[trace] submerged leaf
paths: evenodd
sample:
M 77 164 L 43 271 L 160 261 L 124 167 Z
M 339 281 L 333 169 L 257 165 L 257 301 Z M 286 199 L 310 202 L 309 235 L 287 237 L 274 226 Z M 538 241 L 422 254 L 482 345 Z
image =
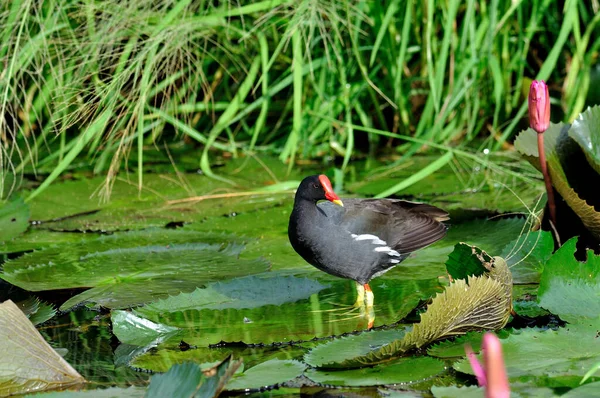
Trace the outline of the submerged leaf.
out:
M 115 234 L 80 243 L 50 248 L 22 256 L 15 260 L 6 262 L 1 278 L 26 290 L 35 291 L 92 287 L 88 290 L 72 298 L 62 305 L 60 309 L 65 310 L 84 301 L 90 301 L 109 308 L 125 308 L 173 295 L 185 291 L 192 291 L 197 287 L 209 282 L 263 272 L 269 267 L 263 259 L 245 260 L 236 258 L 244 246 L 233 242 L 227 242 L 231 237 L 219 234 L 213 234 L 187 230 L 172 230 L 152 229 L 148 230 Z
M 19 235 L 27 229 L 29 225 L 29 220 L 30 212 L 29 207 L 20 197 L 19 199 L 5 202 L 0 201 L 0 243 L 14 238 Z
M 600 257 L 588 249 L 586 262 L 578 262 L 574 256 L 576 249 L 577 238 L 572 238 L 563 244 L 548 261 L 542 275 L 538 292 L 538 297 L 540 306 L 570 322 L 583 318 L 598 318 L 600 314 Z
M 77 373 L 44 339 L 25 315 L 12 301 L 8 300 L 0 305 L 0 350 L 3 354 L 0 360 L 0 396 L 67 387 L 85 382 L 82 376 Z
M 218 396 L 237 369 L 241 365 L 241 361 L 234 361 L 230 356 L 216 366 L 207 370 L 202 370 L 200 365 L 190 362 L 174 365 L 167 373 L 156 375 L 152 377 L 147 391 L 146 398 L 181 397 L 199 398 L 208 397 L 214 397 Z

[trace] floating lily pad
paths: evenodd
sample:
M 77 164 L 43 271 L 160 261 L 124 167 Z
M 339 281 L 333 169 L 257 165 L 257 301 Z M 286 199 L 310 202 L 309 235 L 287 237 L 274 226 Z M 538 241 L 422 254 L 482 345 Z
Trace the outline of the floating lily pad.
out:
M 540 277 L 545 264 L 551 256 L 554 249 L 554 242 L 551 233 L 546 231 L 537 231 L 524 234 L 516 239 L 505 247 L 501 253 L 501 257 L 505 258 L 510 269 L 515 283 L 539 283 Z
M 327 368 L 345 368 L 345 361 L 364 355 L 392 341 L 403 338 L 406 333 L 406 328 L 398 329 L 365 332 L 359 335 L 349 336 L 339 338 L 327 343 L 319 345 L 304 356 L 304 361 L 312 367 Z
M 482 398 L 484 395 L 484 389 L 476 386 L 465 386 L 461 387 L 453 386 L 435 386 L 430 390 L 435 398 Z
M 600 389 L 600 381 L 595 382 L 587 384 L 574 388 L 560 397 L 567 398 L 585 398 L 597 396 L 598 392 Z
M 262 363 L 248 369 L 243 373 L 235 376 L 230 380 L 226 387 L 227 390 L 234 390 L 255 389 L 272 387 L 296 378 L 301 375 L 306 367 L 302 362 L 291 360 L 282 360 L 274 359 Z
M 247 344 L 268 343 L 284 343 L 292 341 L 307 341 L 317 337 L 331 336 L 366 329 L 368 318 L 357 308 L 351 307 L 356 298 L 355 282 L 331 277 L 329 288 L 320 291 L 318 295 L 313 295 L 308 299 L 288 303 L 278 306 L 270 305 L 254 308 L 229 308 L 222 310 L 190 310 L 160 313 L 153 310 L 146 311 L 145 307 L 138 308 L 133 312 L 154 322 L 181 328 L 183 333 L 180 338 L 193 345 L 202 347 L 223 342 L 242 342 Z M 437 279 L 419 281 L 413 280 L 388 280 L 373 286 L 376 302 L 374 306 L 376 325 L 391 324 L 404 317 L 417 306 L 420 300 L 427 298 L 440 286 Z
M 262 260 L 247 260 L 235 259 L 244 246 L 236 243 L 222 243 L 232 239 L 223 235 L 202 233 L 184 230 L 160 230 L 156 229 L 103 236 L 91 241 L 51 248 L 29 254 L 4 264 L 4 272 L 0 277 L 13 284 L 30 291 L 34 291 L 88 287 L 92 288 L 72 298 L 61 306 L 62 311 L 84 301 L 90 301 L 109 308 L 122 308 L 140 304 L 185 291 L 192 291 L 198 286 L 214 281 L 261 272 L 267 270 L 268 264 Z
M 3 242 L 10 240 L 27 230 L 29 226 L 29 217 L 30 213 L 29 206 L 21 199 L 11 200 L 13 201 L 4 202 L 0 201 L 0 251 L 4 243 Z
M 148 350 L 137 356 L 131 356 L 125 359 L 122 363 L 139 370 L 158 372 L 165 372 L 175 364 L 188 362 L 203 363 L 214 363 L 222 361 L 225 357 L 231 354 L 235 357 L 243 358 L 245 364 L 252 366 L 273 359 L 283 360 L 296 358 L 300 359 L 307 349 L 304 347 L 313 343 L 296 344 L 292 345 L 281 345 L 276 349 L 272 346 L 267 345 L 260 347 L 261 346 L 246 347 L 242 345 L 235 345 L 211 348 L 205 347 L 192 347 L 186 350 L 182 350 L 178 344 L 183 340 L 177 339 L 177 345 L 169 344 L 169 348 L 160 345 L 157 349 Z M 243 365 L 238 370 L 238 372 L 242 371 Z M 119 350 L 121 346 L 116 349 Z
M 32 219 L 45 221 L 36 228 L 50 228 L 54 230 L 75 231 L 112 231 L 164 226 L 170 222 L 201 222 L 204 218 L 212 216 L 223 216 L 251 211 L 264 207 L 271 207 L 294 195 L 289 189 L 265 190 L 264 187 L 274 183 L 267 173 L 268 182 L 264 179 L 266 175 L 235 179 L 241 184 L 236 187 L 196 174 L 146 174 L 142 191 L 138 190 L 137 179 L 118 178 L 113 185 L 109 202 L 104 200 L 98 195 L 105 181 L 103 177 L 67 181 L 53 184 L 30 202 Z
M 549 315 L 551 313 L 538 305 L 537 301 L 528 300 L 530 301 L 520 300 L 515 300 L 513 303 L 515 313 L 521 316 L 531 317 L 531 318 Z
M 120 387 L 111 387 L 111 388 L 76 391 L 69 391 L 51 392 L 40 394 L 27 395 L 23 398 L 100 398 L 143 398 L 146 392 L 146 388 L 138 387 L 118 388 Z
M 183 293 L 146 305 L 137 312 L 144 314 L 206 309 L 219 310 L 232 308 L 237 309 L 255 308 L 267 305 L 280 305 L 306 299 L 327 287 L 317 281 L 306 278 L 300 278 L 293 276 L 267 275 L 238 278 L 222 282 L 213 283 L 202 289 L 198 288 L 190 293 Z
M 573 238 L 563 244 L 563 245 L 549 260 L 542 275 L 538 294 L 540 306 L 570 322 L 583 318 L 598 318 L 600 314 L 600 267 L 600 256 L 595 255 L 592 250 L 587 252 L 587 262 L 580 262 L 575 259 L 574 255 L 576 248 L 577 238 Z
M 600 355 L 600 346 L 597 340 L 597 325 L 588 324 L 584 325 L 571 325 L 555 330 L 524 329 L 517 333 L 516 332 L 501 340 L 507 372 L 510 381 L 515 381 L 523 377 L 540 377 L 544 385 L 548 385 L 547 379 L 555 379 L 551 382 L 555 387 L 560 385 L 573 387 L 577 385 L 583 376 Z M 461 360 L 453 366 L 460 372 L 474 374 L 467 360 Z
M 398 359 L 392 363 L 379 365 L 360 369 L 348 370 L 333 370 L 329 371 L 312 369 L 306 371 L 305 375 L 315 382 L 328 385 L 345 386 L 369 386 L 419 382 L 437 375 L 445 371 L 446 368 L 444 362 L 434 358 L 428 357 L 415 357 Z
M 431 346 L 427 351 L 428 355 L 440 358 L 448 358 L 465 357 L 465 345 L 469 344 L 474 350 L 478 350 L 481 345 L 483 334 L 482 332 L 470 332 L 453 340 L 444 341 Z
M 44 339 L 25 315 L 12 301 L 8 300 L 0 305 L 0 350 L 3 354 L 0 360 L 0 395 L 4 396 L 35 391 L 40 391 L 66 387 L 84 383 L 85 381 Z
M 187 363 L 175 365 L 166 373 L 153 376 L 151 380 L 145 397 L 150 398 L 177 397 L 193 397 L 195 398 L 214 397 L 218 396 L 237 369 L 241 365 L 241 361 L 233 361 L 230 356 L 220 364 L 209 370 L 202 370 L 198 364 L 192 363 Z
M 454 386 L 447 386 L 445 387 L 434 387 L 431 389 L 432 393 L 435 398 L 481 398 L 485 396 L 485 389 L 475 386 L 460 387 Z M 511 387 L 510 396 L 514 398 L 544 398 L 557 395 L 551 388 L 528 385 L 521 383 L 511 383 Z

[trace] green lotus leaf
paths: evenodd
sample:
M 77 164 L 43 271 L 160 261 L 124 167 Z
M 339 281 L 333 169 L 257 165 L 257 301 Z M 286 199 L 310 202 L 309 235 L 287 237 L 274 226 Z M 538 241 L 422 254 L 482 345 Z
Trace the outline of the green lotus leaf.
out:
M 183 293 L 148 304 L 138 310 L 139 313 L 144 314 L 173 312 L 189 310 L 214 309 L 212 310 L 255 308 L 267 305 L 280 305 L 306 299 L 327 287 L 315 280 L 292 276 L 272 275 L 263 275 L 238 278 L 226 281 L 213 283 L 202 289 L 198 288 L 190 293 Z
M 576 163 L 581 155 L 581 149 L 569 136 L 570 125 L 566 125 L 562 124 L 551 124 L 548 130 L 543 134 L 544 142 L 544 150 L 546 154 L 549 172 L 553 186 L 569 206 L 579 217 L 585 226 L 596 238 L 600 240 L 600 212 L 596 211 L 593 205 L 588 204 L 587 200 L 595 199 L 595 195 L 588 193 L 589 198 L 582 198 L 574 188 L 574 182 L 580 190 L 590 186 L 596 186 L 598 175 L 591 174 L 587 177 L 582 177 L 586 171 L 580 162 Z M 515 142 L 515 148 L 525 156 L 533 165 L 539 169 L 539 154 L 537 144 L 537 133 L 530 128 L 520 133 Z M 579 169 L 573 169 L 573 164 L 577 164 Z M 585 180 L 593 177 L 594 181 Z M 567 179 L 568 174 L 573 181 Z M 584 167 L 589 167 L 586 162 Z
M 331 286 L 308 298 L 279 305 L 268 305 L 250 308 L 228 308 L 220 310 L 202 309 L 189 309 L 184 311 L 162 312 L 144 307 L 135 308 L 134 312 L 154 322 L 180 328 L 182 332 L 181 338 L 192 345 L 204 347 L 222 342 L 243 342 L 247 344 L 272 343 L 304 340 L 341 334 L 366 329 L 368 318 L 361 313 L 359 308 L 351 307 L 356 298 L 355 282 L 332 277 L 327 280 Z M 390 279 L 373 284 L 376 301 L 383 304 L 374 306 L 376 325 L 389 325 L 408 315 L 422 300 L 426 299 L 440 289 L 438 279 L 414 280 L 404 280 Z M 315 270 L 313 276 L 324 275 L 321 271 Z M 275 300 L 283 296 L 285 292 L 278 292 Z
M 92 288 L 66 301 L 59 309 L 64 310 L 84 301 L 90 301 L 109 308 L 124 308 L 149 302 L 185 291 L 191 291 L 209 282 L 263 272 L 269 267 L 263 259 L 249 260 L 237 258 L 243 247 L 229 236 L 184 230 L 151 229 L 103 236 L 93 240 L 47 249 L 22 256 L 4 264 L 4 273 L 0 275 L 2 279 L 29 291 L 81 288 Z
M 201 366 L 190 362 L 174 365 L 167 373 L 156 375 L 152 377 L 145 397 L 150 398 L 178 397 L 209 398 L 218 396 L 240 365 L 242 361 L 235 361 L 230 356 L 213 368 L 206 370 L 202 370 Z
M 27 395 L 23 398 L 143 398 L 146 392 L 146 388 L 140 387 L 130 387 L 126 388 L 114 387 L 109 388 L 103 388 L 79 391 L 69 391 L 49 392 L 41 394 L 35 394 Z
M 0 395 L 4 396 L 35 391 L 41 391 L 67 387 L 84 383 L 84 378 L 64 360 L 45 340 L 25 315 L 12 301 L 8 300 L 0 305 L 0 350 L 3 354 L 0 360 Z
M 481 344 L 483 337 L 483 332 L 470 332 L 453 340 L 447 340 L 430 346 L 427 350 L 427 354 L 434 357 L 443 358 L 448 358 L 465 357 L 465 345 L 468 344 L 477 352 Z
M 596 382 L 585 384 L 581 386 L 572 389 L 560 397 L 567 398 L 585 398 L 597 396 L 598 392 L 600 389 L 600 381 L 596 381 Z
M 578 118 L 574 120 L 569 132 L 569 136 L 577 142 L 582 150 L 584 152 L 589 164 L 600 174 L 600 106 L 594 106 L 581 113 Z
M 523 234 L 509 244 L 502 250 L 501 257 L 505 258 L 511 271 L 514 283 L 539 283 L 540 277 L 545 264 L 551 256 L 554 249 L 554 241 L 550 232 L 540 230 Z
M 311 366 L 322 368 L 346 368 L 346 360 L 352 360 L 353 358 L 367 354 L 371 351 L 392 341 L 398 340 L 404 337 L 406 330 L 404 329 L 396 329 L 364 332 L 358 335 L 347 336 L 339 338 L 327 343 L 319 345 L 313 349 L 304 356 L 304 361 Z
M 12 239 L 24 232 L 29 226 L 29 220 L 30 212 L 29 207 L 20 197 L 19 199 L 5 202 L 0 201 L 0 250 L 1 250 L 4 242 Z
M 310 369 L 304 373 L 310 379 L 318 383 L 339 386 L 365 386 L 386 385 L 404 383 L 412 383 L 424 380 L 444 372 L 446 368 L 445 363 L 435 358 L 427 357 L 416 357 L 412 358 L 402 358 L 390 363 L 382 364 L 372 367 L 368 367 L 360 369 L 342 370 L 326 370 Z
M 256 389 L 272 387 L 296 378 L 301 375 L 306 367 L 303 363 L 293 360 L 286 360 L 272 359 L 252 367 L 240 374 L 235 375 L 226 386 L 226 390 L 235 390 Z
M 568 321 L 576 321 L 582 318 L 598 318 L 600 314 L 600 264 L 600 257 L 588 249 L 586 262 L 578 262 L 574 256 L 577 242 L 577 238 L 572 238 L 563 244 L 549 260 L 542 275 L 538 292 L 538 297 L 540 306 Z
M 539 378 L 541 385 L 549 385 L 548 379 L 552 379 L 552 385 L 573 387 L 577 386 L 584 375 L 598 360 L 600 349 L 597 339 L 598 323 L 593 323 L 571 325 L 555 330 L 525 329 L 512 333 L 505 339 L 501 339 L 503 353 L 508 376 L 511 383 L 526 378 Z M 458 362 L 454 365 L 455 369 L 463 373 L 474 374 L 470 365 L 466 359 Z
M 484 395 L 484 389 L 476 386 L 466 386 L 462 387 L 452 386 L 435 386 L 431 388 L 431 392 L 435 398 L 482 398 Z

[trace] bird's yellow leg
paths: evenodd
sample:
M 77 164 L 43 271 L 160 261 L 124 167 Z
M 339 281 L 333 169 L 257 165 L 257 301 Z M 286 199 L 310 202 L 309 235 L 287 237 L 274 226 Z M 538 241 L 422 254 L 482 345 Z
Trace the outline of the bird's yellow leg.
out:
M 374 309 L 374 295 L 369 285 L 365 284 L 363 288 L 365 292 L 365 311 L 368 323 L 367 329 L 371 329 L 373 327 L 375 318 Z
M 364 304 L 365 298 L 365 287 L 357 282 L 356 285 L 357 297 L 355 302 L 354 307 L 358 308 L 362 308 Z

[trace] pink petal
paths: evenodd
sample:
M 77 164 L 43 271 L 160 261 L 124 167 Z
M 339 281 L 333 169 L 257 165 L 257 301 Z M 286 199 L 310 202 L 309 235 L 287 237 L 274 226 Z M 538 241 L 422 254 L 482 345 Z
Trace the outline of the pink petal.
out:
M 487 383 L 486 378 L 486 374 L 484 368 L 478 360 L 470 345 L 466 343 L 465 348 L 466 354 L 477 380 L 480 387 L 486 386 Z

